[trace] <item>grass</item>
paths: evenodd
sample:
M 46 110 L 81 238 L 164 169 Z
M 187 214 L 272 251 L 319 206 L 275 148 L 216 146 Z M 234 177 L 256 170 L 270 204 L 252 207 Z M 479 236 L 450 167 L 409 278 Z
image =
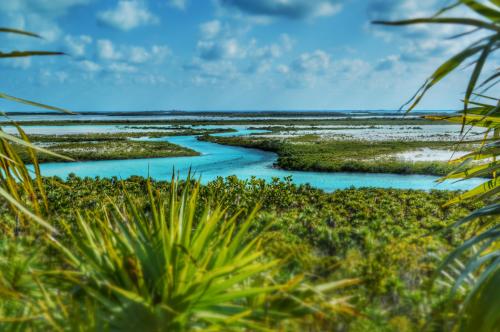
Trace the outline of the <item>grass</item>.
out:
M 260 149 L 278 153 L 276 165 L 281 168 L 291 170 L 334 172 L 355 172 L 378 173 L 412 174 L 445 175 L 455 167 L 447 162 L 434 162 L 428 161 L 414 162 L 402 160 L 390 156 L 397 153 L 415 150 L 422 148 L 453 149 L 456 143 L 439 141 L 427 141 L 423 142 L 415 141 L 395 141 L 325 140 L 313 135 L 309 135 L 286 139 L 275 139 L 261 138 L 257 136 L 243 137 L 217 137 L 205 135 L 199 138 L 221 144 L 241 146 Z

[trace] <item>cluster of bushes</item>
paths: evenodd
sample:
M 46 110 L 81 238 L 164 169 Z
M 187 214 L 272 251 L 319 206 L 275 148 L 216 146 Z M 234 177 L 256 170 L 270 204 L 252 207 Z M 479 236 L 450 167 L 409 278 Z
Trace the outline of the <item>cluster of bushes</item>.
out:
M 435 282 L 435 272 L 441 258 L 465 238 L 465 230 L 448 229 L 449 224 L 479 207 L 477 204 L 463 204 L 445 209 L 441 206 L 456 194 L 452 192 L 379 189 L 349 189 L 328 193 L 306 186 L 296 186 L 290 181 L 266 183 L 258 178 L 245 181 L 230 177 L 226 179 L 220 178 L 200 188 L 200 199 L 208 204 L 223 204 L 229 215 L 243 209 L 246 216 L 258 203 L 262 206 L 247 232 L 247 240 L 263 232 L 263 248 L 266 257 L 284 259 L 285 265 L 281 272 L 283 281 L 294 275 L 302 275 L 312 283 L 321 283 L 348 278 L 361 278 L 361 284 L 346 291 L 358 313 L 354 316 L 341 316 L 323 323 L 322 328 L 334 330 L 365 331 L 414 331 L 432 326 L 442 331 L 454 323 L 456 304 L 448 301 L 449 288 Z M 69 225 L 76 225 L 78 214 L 97 214 L 108 201 L 118 205 L 128 197 L 133 197 L 137 210 L 147 214 L 153 212 L 148 193 L 148 181 L 143 178 L 135 177 L 122 182 L 117 179 L 93 179 L 70 176 L 66 182 L 56 178 L 44 179 L 54 226 L 62 219 Z M 37 241 L 24 239 L 22 247 L 28 252 L 38 251 L 36 264 L 48 264 L 56 268 L 65 264 L 48 248 L 37 247 Z M 170 187 L 166 182 L 153 182 L 153 191 L 167 198 Z M 72 242 L 66 244 L 71 251 Z M 181 193 L 184 184 L 178 186 Z

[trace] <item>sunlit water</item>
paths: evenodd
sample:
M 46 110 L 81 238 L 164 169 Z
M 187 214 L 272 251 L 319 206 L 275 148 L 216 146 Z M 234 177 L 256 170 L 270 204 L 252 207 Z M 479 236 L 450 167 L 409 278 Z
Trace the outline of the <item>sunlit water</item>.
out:
M 185 177 L 190 169 L 196 173 L 206 183 L 219 177 L 225 177 L 235 175 L 242 179 L 248 179 L 253 176 L 267 180 L 292 176 L 293 182 L 297 184 L 308 184 L 327 191 L 352 187 L 367 187 L 429 190 L 434 189 L 448 190 L 469 189 L 484 181 L 477 179 L 459 182 L 449 182 L 438 184 L 435 181 L 438 177 L 419 175 L 377 174 L 361 173 L 332 173 L 289 171 L 277 169 L 272 166 L 278 156 L 274 153 L 238 147 L 226 146 L 208 142 L 198 141 L 195 136 L 178 136 L 159 139 L 193 149 L 201 153 L 201 156 L 126 160 L 96 161 L 61 163 L 49 163 L 41 165 L 43 175 L 65 177 L 72 173 L 82 177 L 100 177 L 107 178 L 115 176 L 124 179 L 134 175 L 151 177 L 158 180 L 167 180 L 171 177 L 173 169 Z M 246 135 L 260 131 L 239 128 L 238 133 L 227 133 L 218 135 Z

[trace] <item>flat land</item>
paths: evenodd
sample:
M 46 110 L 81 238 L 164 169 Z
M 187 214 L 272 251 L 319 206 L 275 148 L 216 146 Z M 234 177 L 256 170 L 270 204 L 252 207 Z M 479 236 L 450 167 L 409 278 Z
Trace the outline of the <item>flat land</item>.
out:
M 159 132 L 146 132 L 144 133 L 93 134 L 77 135 L 38 135 L 30 136 L 30 140 L 36 145 L 39 145 L 51 151 L 65 156 L 78 161 L 127 159 L 156 158 L 190 156 L 195 156 L 200 154 L 196 151 L 165 141 L 132 140 L 140 137 L 155 138 L 168 136 L 167 134 Z M 37 152 L 37 157 L 40 162 L 58 162 L 67 161 L 52 155 L 41 152 Z M 31 160 L 29 153 L 26 149 L 20 146 L 16 146 L 20 156 L 24 162 L 30 162 Z
M 478 144 L 484 133 L 477 131 L 469 133 L 464 142 L 460 132 L 460 126 L 414 117 L 410 118 L 396 117 L 381 118 L 377 117 L 369 118 L 360 117 L 325 119 L 316 116 L 304 118 L 282 116 L 259 118 L 254 114 L 246 119 L 229 117 L 197 120 L 190 119 L 154 120 L 129 119 L 107 120 L 45 121 L 23 122 L 23 127 L 29 132 L 31 126 L 38 126 L 37 131 L 44 126 L 93 125 L 107 125 L 113 129 L 113 133 L 99 133 L 51 135 L 29 135 L 32 141 L 56 152 L 78 160 L 130 159 L 187 156 L 194 156 L 204 151 L 194 151 L 168 142 L 168 138 L 161 141 L 136 140 L 144 137 L 151 138 L 186 135 L 197 135 L 203 140 L 221 144 L 254 148 L 275 152 L 278 156 L 275 166 L 289 170 L 336 172 L 352 172 L 445 175 L 457 166 L 448 162 L 453 157 L 460 156 Z M 211 134 L 225 132 L 235 132 L 238 126 L 267 131 L 258 135 L 231 137 L 210 136 Z M 41 162 L 56 161 L 55 157 L 41 153 L 39 157 Z M 23 159 L 28 160 L 28 153 L 22 153 Z
M 119 120 L 65 120 L 43 121 L 24 121 L 20 123 L 23 126 L 35 126 L 46 125 L 55 126 L 78 125 L 132 125 L 136 126 L 159 125 L 182 126 L 191 125 L 195 126 L 200 125 L 281 125 L 285 126 L 296 125 L 321 126 L 322 125 L 413 125 L 436 124 L 449 125 L 449 123 L 444 121 L 436 121 L 419 118 L 405 118 L 401 117 L 381 118 L 359 118 L 355 117 L 349 118 L 329 118 L 325 119 L 305 118 L 287 118 L 271 117 L 259 119 L 241 119 L 228 117 L 224 119 L 205 119 L 201 118 L 200 120 L 186 119 L 158 120 L 151 119 L 145 120 L 137 119 Z M 11 122 L 3 121 L 0 126 L 7 126 L 12 124 Z
M 242 137 L 218 137 L 206 135 L 199 138 L 199 139 L 221 144 L 261 149 L 279 154 L 275 166 L 289 170 L 336 172 L 394 173 L 399 174 L 422 174 L 442 176 L 450 172 L 456 165 L 450 163 L 446 160 L 425 160 L 415 161 L 410 157 L 403 158 L 399 156 L 410 151 L 418 151 L 422 149 L 434 149 L 441 151 L 449 151 L 449 157 L 453 156 L 453 151 L 457 146 L 457 142 L 439 141 L 377 141 L 355 140 L 331 140 L 315 135 L 298 136 L 280 139 L 263 137 L 257 135 Z M 468 149 L 473 143 L 469 143 L 458 146 L 461 149 Z

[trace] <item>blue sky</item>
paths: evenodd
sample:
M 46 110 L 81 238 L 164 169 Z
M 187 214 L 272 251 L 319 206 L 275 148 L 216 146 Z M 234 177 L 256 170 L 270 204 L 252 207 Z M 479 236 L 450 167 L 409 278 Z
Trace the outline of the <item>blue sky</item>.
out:
M 0 50 L 25 49 L 65 51 L 69 56 L 0 61 L 0 91 L 79 111 L 117 111 L 171 109 L 194 110 L 242 110 L 331 109 L 335 110 L 396 109 L 412 94 L 439 63 L 468 42 L 445 39 L 459 31 L 454 27 L 419 27 L 407 29 L 375 27 L 368 23 L 373 19 L 397 19 L 431 14 L 449 1 L 433 0 L 10 0 L 0 2 L 0 25 L 30 30 L 42 34 L 43 40 L 2 35 Z M 464 90 L 467 71 L 461 71 L 451 77 L 429 94 L 422 104 L 421 109 L 453 109 L 458 107 L 461 94 Z M 2 102 L 0 106 L 5 111 L 20 110 L 18 105 Z

